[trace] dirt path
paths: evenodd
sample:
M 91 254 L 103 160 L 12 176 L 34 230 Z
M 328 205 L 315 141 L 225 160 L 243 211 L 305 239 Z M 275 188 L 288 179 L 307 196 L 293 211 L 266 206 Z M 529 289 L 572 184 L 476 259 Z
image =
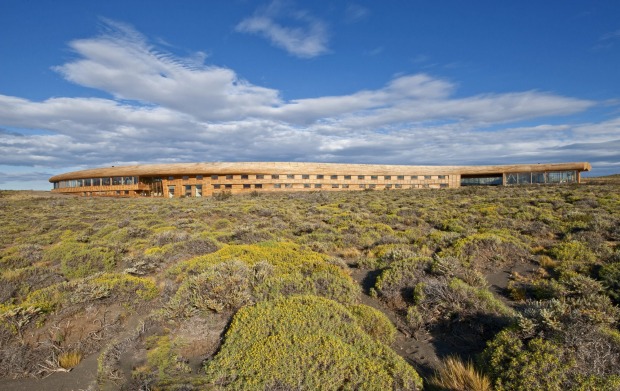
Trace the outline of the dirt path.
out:
M 375 271 L 362 270 L 351 268 L 351 277 L 362 286 L 363 293 L 361 299 L 362 303 L 378 310 L 386 315 L 398 329 L 396 339 L 392 346 L 393 350 L 401 356 L 415 368 L 421 376 L 426 377 L 433 374 L 435 369 L 439 365 L 440 361 L 433 343 L 433 338 L 431 334 L 425 331 L 412 335 L 403 327 L 402 322 L 394 312 L 378 299 L 372 297 L 368 295 L 369 290 L 374 284 L 377 274 Z

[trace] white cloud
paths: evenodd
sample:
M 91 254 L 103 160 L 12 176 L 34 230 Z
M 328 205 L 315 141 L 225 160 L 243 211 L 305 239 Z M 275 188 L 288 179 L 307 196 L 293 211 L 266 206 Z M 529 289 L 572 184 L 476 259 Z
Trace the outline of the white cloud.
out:
M 328 33 L 325 23 L 306 12 L 302 11 L 286 12 L 286 23 L 290 25 L 284 25 L 282 21 L 277 21 L 283 12 L 277 7 L 273 5 L 267 9 L 260 10 L 256 14 L 241 21 L 236 27 L 236 31 L 246 33 L 257 34 L 271 41 L 274 46 L 281 48 L 293 55 L 302 58 L 311 58 L 324 54 L 328 52 Z

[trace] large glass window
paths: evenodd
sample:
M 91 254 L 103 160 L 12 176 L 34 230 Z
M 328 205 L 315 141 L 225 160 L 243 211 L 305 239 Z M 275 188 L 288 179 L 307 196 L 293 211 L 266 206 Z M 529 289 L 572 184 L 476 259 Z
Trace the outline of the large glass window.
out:
M 195 196 L 198 197 L 202 197 L 202 185 L 196 185 L 195 188 Z

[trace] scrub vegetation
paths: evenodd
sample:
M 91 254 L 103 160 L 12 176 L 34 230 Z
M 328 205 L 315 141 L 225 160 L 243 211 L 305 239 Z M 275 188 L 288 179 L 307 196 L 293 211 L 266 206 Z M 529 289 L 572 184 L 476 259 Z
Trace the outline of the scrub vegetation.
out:
M 33 388 L 54 372 L 67 372 L 96 355 L 96 382 L 101 389 L 354 390 L 607 390 L 620 389 L 620 184 L 616 181 L 603 181 L 577 186 L 547 186 L 266 194 L 174 199 L 77 198 L 43 193 L 0 191 L 0 377 L 0 383 L 32 376 Z

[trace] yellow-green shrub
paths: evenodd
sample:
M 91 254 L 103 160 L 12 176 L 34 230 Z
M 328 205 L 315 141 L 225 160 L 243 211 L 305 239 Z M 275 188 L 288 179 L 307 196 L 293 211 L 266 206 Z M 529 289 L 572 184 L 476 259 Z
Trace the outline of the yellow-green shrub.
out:
M 370 337 L 357 323 L 354 315 L 343 306 L 334 301 L 314 296 L 291 296 L 242 308 L 234 317 L 226 336 L 225 342 L 216 357 L 205 365 L 207 377 L 215 384 L 228 388 L 240 390 L 270 389 L 278 386 L 283 388 L 324 389 L 369 389 L 384 390 L 388 389 L 417 390 L 422 388 L 422 381 L 413 368 L 386 346 Z
M 354 315 L 358 324 L 369 335 L 379 341 L 387 345 L 391 345 L 395 340 L 397 332 L 396 328 L 385 314 L 373 308 L 363 304 L 356 305 L 348 306 L 349 311 Z

